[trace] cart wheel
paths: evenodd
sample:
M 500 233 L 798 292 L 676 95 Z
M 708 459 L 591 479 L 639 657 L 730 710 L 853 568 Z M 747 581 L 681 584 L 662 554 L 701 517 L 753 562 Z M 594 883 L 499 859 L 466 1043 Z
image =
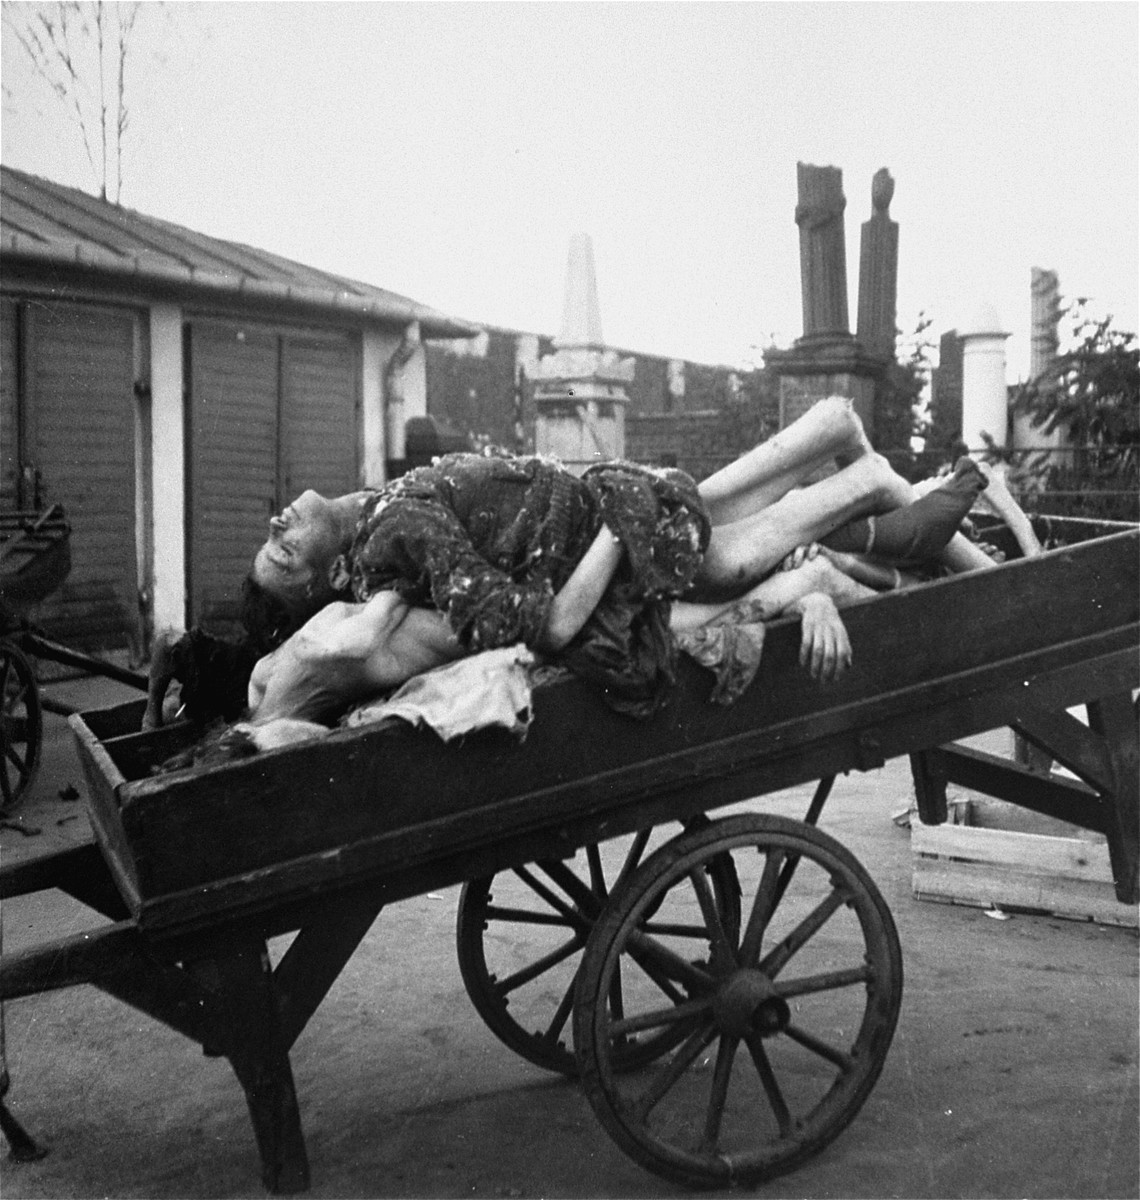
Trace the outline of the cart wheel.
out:
M 29 660 L 12 642 L 0 642 L 0 812 L 7 814 L 15 810 L 33 781 L 39 766 L 42 743 L 42 711 L 36 678 Z
M 689 1186 L 755 1185 L 799 1165 L 834 1139 L 857 1114 L 879 1074 L 896 1025 L 902 990 L 901 952 L 891 914 L 868 874 L 834 838 L 802 823 L 772 816 L 746 815 L 724 819 L 677 838 L 652 856 L 607 904 L 583 957 L 575 1005 L 574 1037 L 584 1088 L 600 1120 L 619 1146 L 654 1173 Z M 721 921 L 704 878 L 706 863 L 733 857 L 744 888 L 744 934 Z M 627 1033 L 655 1035 L 667 1029 L 676 1032 L 675 1053 L 635 1073 L 623 1072 L 613 1049 Z M 698 963 L 669 930 L 696 920 L 714 949 L 708 961 Z M 620 971 L 625 1011 L 617 1016 L 606 1000 Z
M 579 1073 L 574 1053 L 564 1039 L 573 1005 L 576 977 L 583 950 L 607 896 L 624 882 L 644 859 L 651 840 L 660 841 L 668 826 L 586 847 L 572 859 L 544 861 L 468 882 L 462 890 L 458 911 L 457 940 L 459 966 L 469 997 L 487 1025 L 507 1046 L 536 1065 L 574 1078 Z M 739 929 L 740 892 L 730 856 L 714 857 L 704 867 L 725 925 Z M 623 1035 L 613 1049 L 616 1069 L 624 1070 L 647 1062 L 676 1045 L 676 1030 L 666 1027 L 646 1037 Z M 620 972 L 610 981 L 609 1003 L 619 1015 L 624 1009 Z M 685 823 L 688 830 L 708 825 L 708 819 L 701 814 Z M 703 934 L 694 927 L 689 936 Z

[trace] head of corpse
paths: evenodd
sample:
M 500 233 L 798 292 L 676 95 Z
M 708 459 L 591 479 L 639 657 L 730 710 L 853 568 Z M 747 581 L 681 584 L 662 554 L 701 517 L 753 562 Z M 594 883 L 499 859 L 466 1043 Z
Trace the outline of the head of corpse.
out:
M 286 608 L 296 619 L 304 620 L 335 599 L 342 598 L 345 581 L 342 556 L 351 544 L 365 493 L 352 493 L 332 500 L 308 489 L 269 521 L 269 536 L 254 557 L 250 578 L 256 585 Z

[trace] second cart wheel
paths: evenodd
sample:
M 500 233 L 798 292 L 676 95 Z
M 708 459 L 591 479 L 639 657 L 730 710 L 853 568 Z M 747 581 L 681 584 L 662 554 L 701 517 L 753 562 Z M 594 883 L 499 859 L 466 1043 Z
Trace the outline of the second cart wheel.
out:
M 858 861 L 833 838 L 805 824 L 777 817 L 744 814 L 679 837 L 653 855 L 606 905 L 583 957 L 575 1006 L 574 1035 L 583 1085 L 602 1124 L 621 1147 L 650 1171 L 688 1186 L 754 1185 L 796 1167 L 832 1141 L 856 1115 L 880 1073 L 895 1027 L 901 1000 L 902 966 L 897 934 L 887 905 Z M 732 857 L 744 891 L 743 929 L 735 930 L 722 923 L 705 877 L 705 863 Z M 612 1049 L 627 1034 L 651 1035 L 668 1029 L 675 1032 L 673 1052 L 635 1073 L 623 1070 Z M 714 950 L 707 961 L 693 961 L 687 945 L 668 934 L 669 927 L 701 923 Z M 625 1010 L 615 1015 L 607 998 L 620 974 Z
M 0 641 L 0 812 L 7 814 L 14 811 L 33 782 L 39 767 L 42 745 L 42 711 L 36 678 L 30 662 L 20 649 L 10 641 Z
M 650 847 L 670 834 L 667 826 L 583 848 L 573 859 L 544 861 L 468 882 L 462 890 L 457 921 L 458 960 L 466 990 L 485 1023 L 508 1047 L 538 1066 L 575 1078 L 578 1064 L 568 1038 L 578 965 L 584 948 L 607 896 L 623 884 L 644 859 Z M 667 1028 L 648 1035 L 622 1034 L 614 1049 L 617 1069 L 630 1069 L 675 1046 L 675 1031 Z M 705 867 L 719 912 L 727 925 L 739 927 L 739 889 L 730 858 L 712 859 Z M 673 934 L 694 941 L 690 952 L 707 954 L 703 928 L 696 924 L 686 932 L 677 927 Z M 608 1003 L 619 1016 L 624 1009 L 620 971 L 611 981 Z M 702 814 L 686 822 L 686 829 L 704 828 L 709 822 Z

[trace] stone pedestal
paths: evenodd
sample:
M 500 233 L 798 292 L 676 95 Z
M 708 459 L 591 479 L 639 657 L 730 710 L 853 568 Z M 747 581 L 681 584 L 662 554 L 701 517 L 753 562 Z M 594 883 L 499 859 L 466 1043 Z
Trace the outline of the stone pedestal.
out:
M 621 359 L 612 351 L 597 347 L 562 347 L 539 361 L 534 373 L 536 418 L 535 435 L 535 452 L 557 457 L 571 470 L 579 474 L 595 462 L 625 457 L 625 409 L 629 399 L 628 388 L 634 378 L 634 359 Z
M 785 427 L 800 416 L 818 400 L 835 394 L 850 398 L 868 434 L 873 440 L 876 385 L 887 368 L 888 358 L 867 353 L 854 338 L 849 335 L 845 338 L 820 336 L 800 338 L 790 350 L 768 352 L 765 362 L 776 371 L 779 378 L 780 427 Z

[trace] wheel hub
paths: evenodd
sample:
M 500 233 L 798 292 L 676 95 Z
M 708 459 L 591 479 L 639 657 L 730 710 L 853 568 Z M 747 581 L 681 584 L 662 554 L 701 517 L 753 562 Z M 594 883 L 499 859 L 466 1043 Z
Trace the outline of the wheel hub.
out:
M 713 1003 L 714 1020 L 722 1033 L 737 1037 L 744 1037 L 751 1033 L 769 1036 L 781 1031 L 790 1021 L 789 1005 L 776 992 L 771 980 L 763 972 L 753 969 L 741 969 L 729 976 L 719 987 Z

